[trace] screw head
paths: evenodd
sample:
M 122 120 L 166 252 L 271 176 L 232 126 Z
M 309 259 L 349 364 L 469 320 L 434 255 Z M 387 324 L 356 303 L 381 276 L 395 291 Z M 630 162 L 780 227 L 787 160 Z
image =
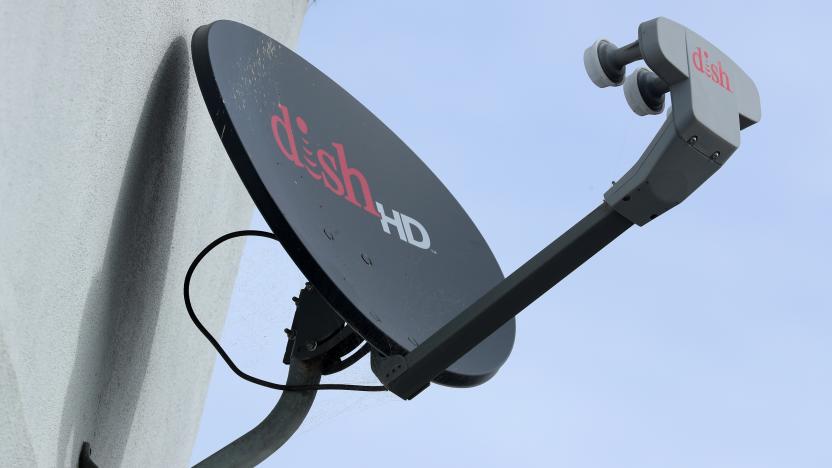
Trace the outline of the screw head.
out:
M 695 144 L 698 140 L 698 137 L 694 135 L 695 136 L 690 137 L 687 141 L 687 143 L 691 145 Z
M 712 161 L 713 160 L 717 159 L 720 156 L 720 152 L 719 151 L 715 151 L 711 156 Z
M 317 342 L 313 340 L 306 342 L 305 346 L 308 351 L 314 351 L 317 347 Z

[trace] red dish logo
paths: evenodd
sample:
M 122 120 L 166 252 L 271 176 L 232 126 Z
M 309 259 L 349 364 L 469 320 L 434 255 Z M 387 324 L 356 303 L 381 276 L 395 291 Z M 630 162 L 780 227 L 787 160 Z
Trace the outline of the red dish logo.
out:
M 356 197 L 355 182 L 360 187 L 363 198 L 363 205 L 363 209 L 374 216 L 380 217 L 375 205 L 367 179 L 359 169 L 349 167 L 343 145 L 335 142 L 331 143 L 337 157 L 321 147 L 315 153 L 309 147 L 308 133 L 309 129 L 307 124 L 303 118 L 299 116 L 295 117 L 295 122 L 302 136 L 303 148 L 303 163 L 300 158 L 294 134 L 293 127 L 288 108 L 281 104 L 277 104 L 282 115 L 273 115 L 271 119 L 271 126 L 277 144 L 283 155 L 297 167 L 305 169 L 314 180 L 323 182 L 324 186 L 334 194 L 345 199 L 358 207 L 362 207 Z M 343 180 L 339 177 L 338 172 L 342 174 Z
M 358 169 L 349 165 L 343 143 L 331 142 L 329 147 L 312 150 L 309 138 L 309 127 L 306 121 L 299 115 L 292 119 L 288 108 L 282 104 L 278 104 L 279 113 L 271 116 L 271 126 L 276 143 L 281 153 L 299 169 L 304 169 L 312 179 L 319 182 L 331 192 L 379 219 L 384 232 L 392 235 L 391 229 L 396 229 L 398 236 L 402 241 L 423 249 L 430 249 L 430 238 L 424 226 L 416 220 L 395 210 L 391 210 L 391 216 L 386 215 L 383 204 L 374 200 L 369 182 L 364 174 Z M 298 151 L 298 142 L 295 137 L 296 126 L 302 143 L 302 153 Z
M 715 64 L 710 62 L 710 55 L 706 50 L 702 50 L 701 47 L 698 47 L 692 54 L 692 61 L 695 69 L 709 78 L 715 83 L 732 93 L 729 74 L 723 69 L 722 63 L 718 60 Z

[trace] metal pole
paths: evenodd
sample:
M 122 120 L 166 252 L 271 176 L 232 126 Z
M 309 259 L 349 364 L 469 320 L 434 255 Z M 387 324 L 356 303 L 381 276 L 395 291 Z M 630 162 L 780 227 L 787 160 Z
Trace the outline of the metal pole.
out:
M 262 462 L 275 452 L 295 433 L 310 410 L 317 392 L 315 389 L 308 391 L 284 391 L 276 405 L 263 421 L 250 431 L 196 465 L 195 468 L 253 467 Z M 320 358 L 304 361 L 291 359 L 286 385 L 318 385 L 321 378 L 321 367 Z

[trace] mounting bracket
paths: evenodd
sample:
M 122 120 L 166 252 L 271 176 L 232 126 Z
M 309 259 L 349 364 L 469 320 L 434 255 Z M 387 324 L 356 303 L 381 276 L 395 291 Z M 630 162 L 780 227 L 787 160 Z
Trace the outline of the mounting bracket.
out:
M 360 345 L 363 339 L 352 330 L 314 287 L 311 283 L 306 283 L 305 287 L 301 290 L 298 296 L 292 298 L 297 306 L 291 328 L 285 329 L 288 339 L 282 363 L 289 365 L 292 359 L 306 361 L 320 357 L 324 375 L 328 375 L 327 370 L 339 366 L 343 362 L 339 360 Z

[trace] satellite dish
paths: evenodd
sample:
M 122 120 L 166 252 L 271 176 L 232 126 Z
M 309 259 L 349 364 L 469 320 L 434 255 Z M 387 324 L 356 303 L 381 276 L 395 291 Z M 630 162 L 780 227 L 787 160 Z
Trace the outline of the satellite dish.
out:
M 515 337 L 514 316 L 634 224 L 643 226 L 681 202 L 724 165 L 739 146 L 739 132 L 760 120 L 759 96 L 753 82 L 728 56 L 696 33 L 663 17 L 641 23 L 637 41 L 619 48 L 607 40 L 596 41 L 583 55 L 589 78 L 600 87 L 624 85 L 627 102 L 638 115 L 662 114 L 665 94 L 671 93 L 674 107 L 638 162 L 605 195 L 602 204 L 505 279 L 479 230 L 443 184 L 391 130 L 337 84 L 285 46 L 255 30 L 235 22 L 219 21 L 199 28 L 193 35 L 192 52 L 198 82 L 212 119 L 232 163 L 273 233 L 243 232 L 223 236 L 198 255 L 185 277 L 185 302 L 191 317 L 236 373 L 253 382 L 285 391 L 275 409 L 259 426 L 204 461 L 199 466 L 252 466 L 270 455 L 298 428 L 319 389 L 388 389 L 404 399 L 414 398 L 432 382 L 461 387 L 479 385 L 494 375 L 509 356 Z M 287 385 L 266 382 L 241 372 L 196 318 L 187 293 L 195 265 L 220 242 L 247 233 L 278 239 L 309 281 L 300 294 L 284 361 L 290 365 Z M 321 374 L 335 373 L 369 353 L 372 367 L 383 388 L 319 383 Z M 625 78 L 625 66 L 641 59 L 650 67 Z
M 483 237 L 459 203 L 424 163 L 384 124 L 340 86 L 287 47 L 252 28 L 230 21 L 218 21 L 198 31 L 193 38 L 194 65 L 199 84 L 212 118 L 230 158 L 254 202 L 294 262 L 340 317 L 375 349 L 385 354 L 409 352 L 504 278 L 501 269 Z M 513 319 L 433 380 L 452 386 L 473 386 L 488 380 L 508 358 L 516 333 Z

